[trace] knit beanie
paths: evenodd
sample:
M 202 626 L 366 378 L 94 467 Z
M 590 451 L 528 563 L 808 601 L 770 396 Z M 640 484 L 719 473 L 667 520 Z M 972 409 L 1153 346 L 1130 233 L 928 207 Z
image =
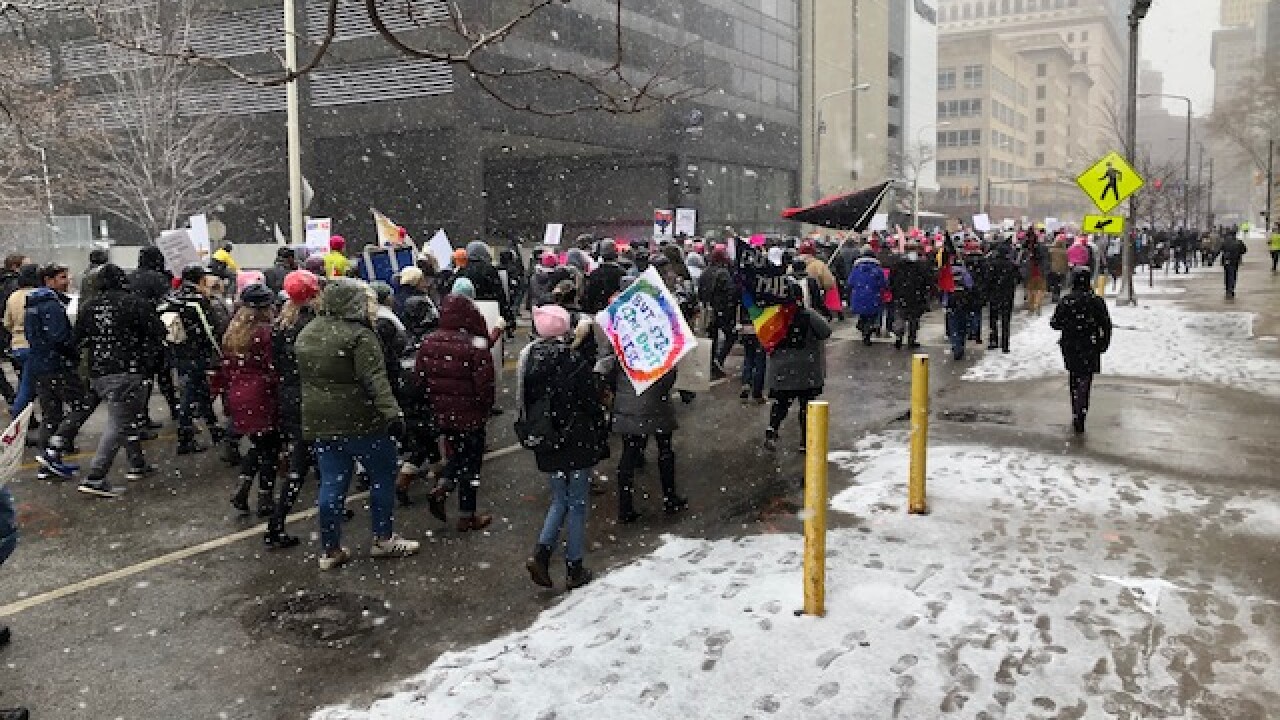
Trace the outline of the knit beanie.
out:
M 320 290 L 319 279 L 314 273 L 306 270 L 296 270 L 287 274 L 283 283 L 283 291 L 294 304 L 303 305 L 308 303 L 318 295 Z
M 538 336 L 544 338 L 553 338 L 562 336 L 568 333 L 570 329 L 570 315 L 562 306 L 551 304 L 546 304 L 533 309 L 533 321 L 535 330 Z

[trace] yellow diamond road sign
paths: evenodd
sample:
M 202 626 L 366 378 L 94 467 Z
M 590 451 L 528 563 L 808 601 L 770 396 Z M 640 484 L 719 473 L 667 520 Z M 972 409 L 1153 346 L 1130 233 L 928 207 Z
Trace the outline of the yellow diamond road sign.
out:
M 1100 233 L 1114 235 L 1118 235 L 1123 234 L 1125 226 L 1125 218 L 1120 216 L 1086 215 L 1082 228 L 1085 233 Z
M 1077 178 L 1077 184 L 1090 198 L 1102 213 L 1107 214 L 1145 184 L 1145 180 L 1117 153 L 1111 152 Z

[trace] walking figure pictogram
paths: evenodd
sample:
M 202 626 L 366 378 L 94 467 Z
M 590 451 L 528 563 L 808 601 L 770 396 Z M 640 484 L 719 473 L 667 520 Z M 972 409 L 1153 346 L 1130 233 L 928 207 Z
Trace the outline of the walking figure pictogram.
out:
M 1118 189 L 1119 183 L 1122 177 L 1122 172 L 1115 168 L 1111 162 L 1106 162 L 1107 169 L 1103 177 L 1099 180 L 1105 180 L 1107 183 L 1100 196 L 1100 200 L 1105 200 L 1108 193 L 1113 195 L 1117 203 L 1121 202 Z

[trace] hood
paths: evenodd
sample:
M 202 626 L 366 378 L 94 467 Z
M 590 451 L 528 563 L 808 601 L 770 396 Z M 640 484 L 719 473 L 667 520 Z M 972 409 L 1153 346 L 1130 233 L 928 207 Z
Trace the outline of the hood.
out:
M 705 269 L 706 263 L 702 256 L 698 252 L 690 252 L 686 259 L 686 263 L 688 267 L 692 268 Z
M 580 249 L 576 248 L 572 248 L 567 252 L 566 259 L 566 264 L 574 267 L 585 274 L 589 272 L 590 268 L 590 260 L 588 255 Z
M 149 270 L 163 273 L 167 267 L 165 261 L 162 251 L 158 248 L 154 246 L 145 246 L 139 251 L 138 262 L 138 268 L 141 270 Z
M 321 314 L 361 323 L 368 324 L 370 301 L 365 285 L 361 282 L 347 278 L 337 278 L 327 284 L 321 296 Z
M 486 326 L 484 319 L 473 301 L 463 296 L 455 294 L 450 294 L 444 298 L 440 315 L 440 329 L 452 331 L 464 330 L 473 334 L 484 335 Z
M 492 263 L 492 257 L 489 248 L 484 242 L 478 241 L 473 241 L 466 246 L 466 253 L 468 261 L 473 262 L 479 262 Z
M 683 254 L 680 248 L 674 245 L 664 245 L 661 250 L 662 254 L 673 264 L 684 264 Z
M 109 263 L 100 267 L 97 272 L 97 290 L 102 293 L 115 292 L 124 292 L 127 288 L 127 277 L 124 271 L 117 265 Z
M 32 291 L 27 297 L 27 306 L 30 307 L 50 302 L 57 302 L 61 304 L 62 300 L 58 293 L 52 289 L 47 287 L 40 287 Z
M 854 263 L 855 267 L 859 266 L 870 265 L 880 266 L 881 264 L 875 256 L 865 256 L 857 259 Z

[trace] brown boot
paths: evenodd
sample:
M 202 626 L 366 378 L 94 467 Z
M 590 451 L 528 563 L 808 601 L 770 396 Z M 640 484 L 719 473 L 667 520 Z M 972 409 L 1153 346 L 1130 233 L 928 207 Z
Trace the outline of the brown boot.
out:
M 492 521 L 492 515 L 481 514 L 475 516 L 458 518 L 457 529 L 460 532 L 468 532 L 481 530 L 489 526 Z
M 409 506 L 413 504 L 408 492 L 409 487 L 415 477 L 413 473 L 400 472 L 397 477 L 395 487 L 397 500 L 401 506 Z

